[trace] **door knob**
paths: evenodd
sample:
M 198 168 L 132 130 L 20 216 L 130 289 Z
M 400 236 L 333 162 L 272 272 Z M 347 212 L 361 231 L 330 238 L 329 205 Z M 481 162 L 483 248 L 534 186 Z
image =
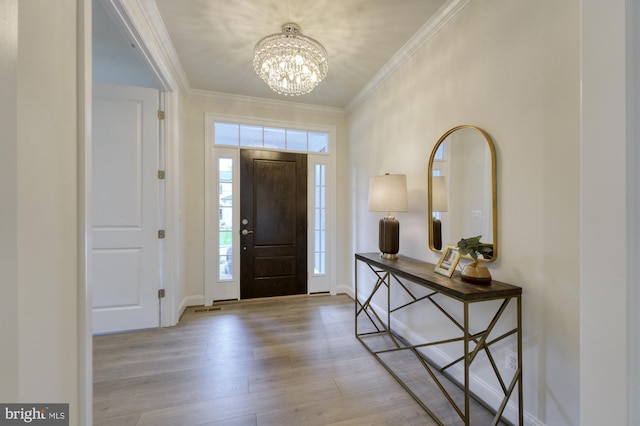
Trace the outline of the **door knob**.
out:
M 241 232 L 241 234 L 245 236 L 249 234 L 253 234 L 254 232 L 255 231 L 244 229 Z

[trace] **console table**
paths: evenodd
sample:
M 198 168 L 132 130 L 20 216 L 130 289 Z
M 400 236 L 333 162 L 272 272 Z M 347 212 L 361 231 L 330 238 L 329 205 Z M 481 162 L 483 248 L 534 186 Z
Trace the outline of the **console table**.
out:
M 488 285 L 476 285 L 463 282 L 457 270 L 451 278 L 435 273 L 433 264 L 402 256 L 395 260 L 382 259 L 378 253 L 355 253 L 355 336 L 439 425 L 444 425 L 443 421 L 420 397 L 386 358 L 395 354 L 408 353 L 419 362 L 425 375 L 425 380 L 431 380 L 439 389 L 466 426 L 472 424 L 470 413 L 471 397 L 487 407 L 470 389 L 470 367 L 481 351 L 485 354 L 504 396 L 493 420 L 494 425 L 501 421 L 508 423 L 502 416 L 506 406 L 517 388 L 518 415 L 519 425 L 523 425 L 522 344 L 521 288 L 494 280 Z M 421 302 L 420 314 L 430 306 L 442 315 L 455 331 L 455 335 L 443 339 L 439 336 L 433 341 L 409 342 L 407 338 L 399 333 L 398 321 L 395 314 Z M 492 351 L 492 346 L 499 342 L 505 343 L 507 338 L 516 340 L 517 347 L 515 371 L 506 373 L 500 369 Z M 438 365 L 424 353 L 441 345 L 461 344 L 459 357 L 444 365 Z M 470 304 L 487 303 L 486 309 L 496 309 L 488 324 L 471 323 Z M 462 391 L 462 399 L 448 390 L 445 381 L 453 381 Z M 512 318 L 503 318 L 511 301 L 515 301 L 516 325 Z M 365 269 L 359 274 L 372 278 L 366 292 L 359 280 L 358 267 Z M 463 369 L 463 380 L 455 380 L 454 368 Z M 410 286 L 408 282 L 416 283 L 419 287 Z M 496 327 L 502 317 L 501 327 Z

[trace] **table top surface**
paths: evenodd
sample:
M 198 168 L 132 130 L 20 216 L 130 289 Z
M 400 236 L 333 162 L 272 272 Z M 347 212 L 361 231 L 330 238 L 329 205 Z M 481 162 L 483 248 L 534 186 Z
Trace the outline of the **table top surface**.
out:
M 455 271 L 451 278 L 436 273 L 434 264 L 404 256 L 400 256 L 396 260 L 382 259 L 379 253 L 356 253 L 355 258 L 366 263 L 392 273 L 398 277 L 402 277 L 418 284 L 425 286 L 454 298 L 465 301 L 481 301 L 522 295 L 522 288 L 517 286 L 493 280 L 488 284 L 471 284 L 461 280 L 459 271 Z

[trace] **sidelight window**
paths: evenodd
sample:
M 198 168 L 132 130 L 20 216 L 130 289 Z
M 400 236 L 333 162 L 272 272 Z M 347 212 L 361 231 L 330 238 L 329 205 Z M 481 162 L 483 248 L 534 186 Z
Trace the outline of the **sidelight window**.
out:
M 318 163 L 314 165 L 314 256 L 314 274 L 319 275 L 326 273 L 326 168 L 325 164 Z
M 233 240 L 232 236 L 233 216 L 233 159 L 220 157 L 218 160 L 218 182 L 220 190 L 219 193 L 218 243 L 219 269 L 219 280 L 229 280 L 233 278 Z

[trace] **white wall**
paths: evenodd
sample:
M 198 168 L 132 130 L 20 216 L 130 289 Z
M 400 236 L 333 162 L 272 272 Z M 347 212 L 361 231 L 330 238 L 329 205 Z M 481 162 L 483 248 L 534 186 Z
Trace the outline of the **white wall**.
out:
M 17 262 L 18 255 L 17 210 L 17 144 L 18 140 L 17 125 L 17 71 L 18 27 L 18 0 L 1 0 L 0 5 L 0 69 L 0 125 L 2 131 L 2 143 L 0 143 L 0 192 L 2 199 L 0 206 L 0 281 L 3 295 L 0 299 L 0 370 L 0 401 L 16 401 L 18 397 L 18 373 L 17 368 L 19 356 L 18 345 L 18 329 L 17 325 L 18 315 L 18 285 Z
M 245 117 L 327 125 L 336 126 L 337 164 L 337 192 L 338 218 L 349 217 L 349 188 L 343 183 L 348 181 L 346 170 L 348 158 L 346 120 L 342 115 L 331 111 L 325 112 L 320 109 L 309 108 L 286 102 L 264 102 L 241 97 L 200 95 L 188 97 L 185 104 L 183 150 L 185 210 L 183 216 L 185 231 L 185 262 L 186 296 L 193 301 L 204 295 L 204 216 L 205 206 L 204 173 L 205 162 L 204 153 L 204 113 L 209 113 Z M 337 255 L 339 260 L 337 268 L 338 286 L 350 283 L 350 267 L 352 259 L 348 239 L 348 221 L 338 219 L 338 228 Z
M 529 1 L 493 0 L 470 2 L 454 19 L 399 70 L 354 110 L 349 120 L 354 246 L 354 251 L 377 251 L 377 214 L 366 212 L 368 177 L 386 172 L 407 174 L 409 194 L 409 213 L 398 214 L 401 225 L 401 253 L 434 262 L 438 256 L 428 251 L 426 178 L 428 156 L 440 135 L 458 124 L 473 124 L 485 129 L 493 138 L 497 150 L 499 260 L 489 265 L 493 278 L 523 287 L 525 409 L 530 417 L 549 425 L 578 425 L 580 384 L 579 259 L 580 176 L 579 172 L 580 126 L 579 3 L 553 0 Z M 433 320 L 422 315 L 410 322 L 418 324 Z
M 581 313 L 581 416 L 583 425 L 592 426 L 605 424 L 638 425 L 638 351 L 632 345 L 638 343 L 638 280 L 634 273 L 638 271 L 638 166 L 637 134 L 638 78 L 638 29 L 631 26 L 629 1 L 615 0 L 604 3 L 597 0 L 582 0 L 582 107 L 581 181 L 581 246 L 580 261 L 581 283 L 580 305 Z M 636 42 L 635 52 L 630 51 L 632 39 Z
M 2 342 L 0 396 L 4 402 L 58 402 L 71 404 L 71 425 L 78 425 L 78 321 L 77 306 L 78 262 L 77 243 L 76 84 L 76 0 L 34 1 L 29 2 L 3 1 L 0 60 L 2 67 L 2 85 L 14 85 L 0 101 L 0 110 L 8 125 L 6 133 L 3 122 L 2 213 L 3 232 L 2 245 L 3 258 L 2 277 L 3 298 L 7 295 L 10 308 L 0 310 L 3 333 L 10 340 Z M 3 159 L 6 152 L 12 165 L 5 169 Z M 5 272 L 4 261 L 12 262 Z M 5 261 L 4 251 L 11 253 Z M 8 145 L 3 145 L 6 134 Z M 5 234 L 7 227 L 13 230 Z
M 640 304 L 640 282 L 637 278 L 640 274 L 640 197 L 636 188 L 640 188 L 640 150 L 635 142 L 640 134 L 640 120 L 634 120 L 640 110 L 640 86 L 637 82 L 637 77 L 640 72 L 640 4 L 633 2 L 631 12 L 627 10 L 625 17 L 632 16 L 631 24 L 627 34 L 631 34 L 631 49 L 626 51 L 631 54 L 631 71 L 627 75 L 627 85 L 631 82 L 631 87 L 627 87 L 627 91 L 632 97 L 632 106 L 627 112 L 627 123 L 631 129 L 632 138 L 627 138 L 627 170 L 628 182 L 627 193 L 630 209 L 630 213 L 627 220 L 628 228 L 630 257 L 626 260 L 629 266 L 627 279 L 629 286 L 629 295 L 626 306 L 629 314 L 628 319 L 629 328 L 628 332 L 630 349 L 629 353 L 627 377 L 630 381 L 628 402 L 629 406 L 629 425 L 640 424 L 640 404 L 633 403 L 640 398 L 640 312 L 637 308 Z

